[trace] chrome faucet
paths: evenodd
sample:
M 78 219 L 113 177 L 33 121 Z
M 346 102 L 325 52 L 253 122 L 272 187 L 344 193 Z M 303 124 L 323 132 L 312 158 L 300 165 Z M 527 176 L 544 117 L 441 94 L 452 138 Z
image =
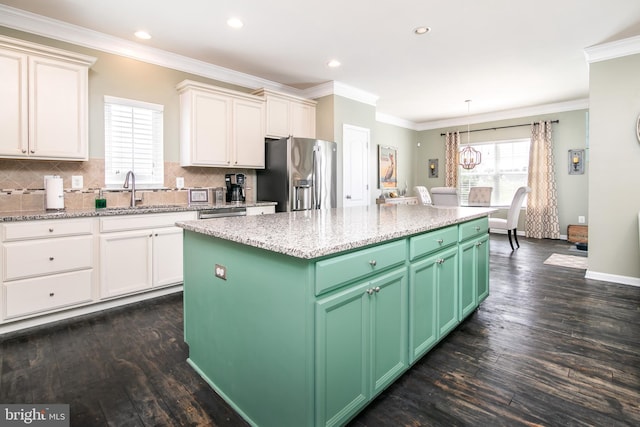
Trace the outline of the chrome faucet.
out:
M 136 190 L 135 181 L 135 177 L 134 172 L 130 170 L 130 171 L 127 172 L 124 184 L 123 183 L 123 188 L 129 188 L 129 179 L 131 176 L 131 196 L 130 207 L 135 207 L 135 201 L 136 203 L 135 194 L 135 188 Z

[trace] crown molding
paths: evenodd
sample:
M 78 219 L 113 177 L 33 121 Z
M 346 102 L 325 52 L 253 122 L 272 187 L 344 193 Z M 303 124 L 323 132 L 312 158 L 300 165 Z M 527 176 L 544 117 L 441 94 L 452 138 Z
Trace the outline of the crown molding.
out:
M 336 81 L 331 81 L 309 88 L 303 91 L 304 96 L 311 99 L 316 99 L 324 96 L 333 95 L 337 95 L 366 104 L 374 106 L 377 105 L 378 96 L 346 84 Z
M 587 61 L 589 63 L 604 61 L 640 53 L 640 36 L 636 36 L 628 38 L 589 47 L 584 49 L 584 53 Z
M 439 129 L 470 124 L 485 123 L 495 121 L 505 120 L 563 112 L 580 110 L 589 108 L 589 98 L 570 101 L 536 106 L 494 112 L 469 116 L 458 117 L 454 118 L 421 123 L 417 124 L 416 130 L 420 131 L 427 130 Z
M 417 124 L 409 120 L 404 119 L 394 116 L 382 113 L 376 112 L 376 121 L 382 123 L 393 125 L 403 128 L 413 130 L 418 130 Z
M 161 66 L 252 89 L 264 88 L 301 96 L 301 91 L 295 88 L 209 63 L 140 44 L 71 24 L 0 4 L 0 25 L 10 28 L 69 43 L 117 55 L 126 57 Z

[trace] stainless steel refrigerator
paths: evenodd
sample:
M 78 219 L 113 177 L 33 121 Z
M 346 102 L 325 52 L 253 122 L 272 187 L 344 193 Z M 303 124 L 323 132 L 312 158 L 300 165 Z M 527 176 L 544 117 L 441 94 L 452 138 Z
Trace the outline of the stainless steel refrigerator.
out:
M 257 170 L 257 200 L 272 201 L 277 201 L 276 212 L 282 212 L 316 209 L 327 209 L 336 207 L 336 156 L 337 146 L 335 142 L 304 138 L 289 137 L 276 140 L 265 140 L 265 170 Z

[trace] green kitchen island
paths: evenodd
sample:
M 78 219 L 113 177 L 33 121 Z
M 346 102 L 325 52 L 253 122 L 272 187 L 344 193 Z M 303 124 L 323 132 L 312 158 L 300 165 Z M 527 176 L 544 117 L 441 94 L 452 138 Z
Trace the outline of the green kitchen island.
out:
M 489 257 L 488 214 L 495 210 L 488 208 L 442 208 L 412 205 L 380 205 L 350 208 L 180 222 L 176 224 L 184 229 L 184 336 L 189 348 L 189 363 L 250 425 L 286 427 L 344 425 L 470 314 L 489 294 Z

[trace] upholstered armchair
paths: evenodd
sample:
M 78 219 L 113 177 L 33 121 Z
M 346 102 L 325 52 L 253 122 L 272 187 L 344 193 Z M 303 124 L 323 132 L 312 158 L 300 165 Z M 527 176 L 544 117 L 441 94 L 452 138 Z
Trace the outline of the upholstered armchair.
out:
M 431 190 L 431 194 L 432 202 L 434 206 L 459 206 L 459 201 L 458 196 L 457 189 L 452 187 L 432 187 Z
M 426 205 L 431 205 L 432 201 L 428 191 L 426 187 L 424 186 L 415 186 L 414 188 L 414 192 L 416 195 L 418 199 L 419 204 Z
M 468 206 L 485 207 L 490 205 L 491 201 L 491 197 L 493 188 L 491 187 L 471 187 L 468 197 Z

